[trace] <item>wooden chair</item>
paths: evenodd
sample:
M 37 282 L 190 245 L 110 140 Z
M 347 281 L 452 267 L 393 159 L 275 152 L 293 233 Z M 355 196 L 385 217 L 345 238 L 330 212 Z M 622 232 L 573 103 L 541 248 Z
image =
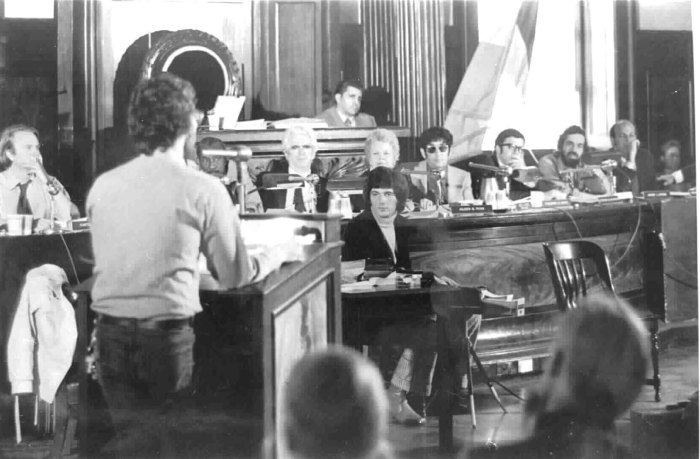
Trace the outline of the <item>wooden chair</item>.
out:
M 559 309 L 564 312 L 577 306 L 576 300 L 580 296 L 585 296 L 591 288 L 595 274 L 604 288 L 615 294 L 608 258 L 602 248 L 593 242 L 581 240 L 542 243 L 551 276 Z M 646 384 L 653 386 L 655 391 L 655 400 L 660 401 L 660 380 L 658 360 L 658 317 L 649 311 L 641 316 L 650 333 L 653 374 L 652 378 L 646 380 Z M 591 267 L 595 267 L 595 272 L 590 272 Z

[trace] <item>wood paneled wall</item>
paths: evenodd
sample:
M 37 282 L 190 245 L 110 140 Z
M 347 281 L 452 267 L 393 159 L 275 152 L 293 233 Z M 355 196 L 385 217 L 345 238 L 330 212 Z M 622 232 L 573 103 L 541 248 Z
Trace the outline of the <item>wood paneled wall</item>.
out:
M 321 5 L 319 0 L 301 0 L 292 2 L 280 0 L 272 0 L 260 4 L 262 32 L 260 57 L 262 64 L 261 71 L 256 82 L 256 93 L 259 87 L 260 101 L 263 107 L 294 116 L 306 116 L 311 117 L 321 111 L 322 68 L 321 41 Z
M 381 86 L 388 90 L 392 97 L 393 121 L 400 125 L 412 127 L 415 136 L 432 125 L 442 125 L 445 115 L 445 37 L 444 32 L 445 22 L 443 3 L 439 0 L 417 0 L 409 2 L 389 2 L 381 0 L 364 0 L 363 8 L 364 41 L 365 45 L 364 78 L 366 86 Z

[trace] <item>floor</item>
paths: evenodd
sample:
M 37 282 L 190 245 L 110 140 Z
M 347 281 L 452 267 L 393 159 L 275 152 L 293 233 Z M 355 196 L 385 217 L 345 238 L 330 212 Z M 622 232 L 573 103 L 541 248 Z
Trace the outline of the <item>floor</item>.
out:
M 476 401 L 477 429 L 471 427 L 471 417 L 467 414 L 454 417 L 454 431 L 455 443 L 453 451 L 443 452 L 438 451 L 438 425 L 437 418 L 428 418 L 427 425 L 418 427 L 408 427 L 392 424 L 389 431 L 389 438 L 399 458 L 444 457 L 449 458 L 462 456 L 465 449 L 490 443 L 497 445 L 515 441 L 522 438 L 521 430 L 522 408 L 518 400 L 496 387 L 508 412 L 504 415 L 500 408 L 492 398 L 486 385 L 477 388 Z M 652 386 L 645 386 L 631 411 L 651 412 L 666 411 L 667 405 L 686 400 L 694 392 L 698 390 L 698 342 L 692 343 L 676 343 L 660 352 L 660 370 L 662 377 L 661 402 L 654 402 L 654 392 Z M 502 380 L 507 387 L 517 393 L 537 383 L 538 376 L 520 376 Z M 632 448 L 630 417 L 629 411 L 616 424 L 618 439 Z
M 250 399 L 232 400 L 224 406 L 219 402 L 202 403 L 201 398 L 197 403 L 183 408 L 167 440 L 167 447 L 162 457 L 259 457 L 261 449 L 259 438 L 261 420 L 250 414 L 256 407 L 242 408 Z M 388 437 L 398 458 L 451 457 L 464 457 L 464 450 L 489 443 L 501 445 L 521 438 L 520 428 L 522 412 L 518 399 L 497 388 L 509 413 L 503 414 L 491 396 L 486 385 L 478 384 L 476 388 L 476 406 L 477 428 L 472 430 L 470 414 L 454 416 L 454 430 L 455 446 L 451 451 L 441 452 L 438 447 L 438 419 L 430 416 L 426 425 L 417 427 L 409 427 L 391 424 Z M 663 339 L 660 362 L 662 379 L 662 400 L 659 404 L 653 401 L 653 389 L 650 385 L 644 388 L 632 411 L 644 413 L 668 413 L 665 406 L 685 400 L 698 389 L 698 360 L 697 327 L 692 332 L 671 338 Z M 520 393 L 537 383 L 539 375 L 530 375 L 509 377 L 500 381 L 516 393 Z M 644 453 L 634 456 L 647 458 L 664 457 L 697 457 L 697 453 L 687 456 L 676 451 L 670 456 L 664 453 L 668 448 L 663 445 L 655 450 L 651 445 L 653 434 L 645 437 Z M 635 449 L 632 439 L 631 414 L 627 413 L 616 425 L 618 440 Z M 0 456 L 5 457 L 3 444 L 11 444 L 11 439 L 3 437 L 0 441 Z M 98 427 L 93 433 L 92 440 L 98 441 L 101 434 Z M 93 457 L 95 453 L 88 453 L 86 457 Z M 6 457 L 17 457 L 11 454 Z

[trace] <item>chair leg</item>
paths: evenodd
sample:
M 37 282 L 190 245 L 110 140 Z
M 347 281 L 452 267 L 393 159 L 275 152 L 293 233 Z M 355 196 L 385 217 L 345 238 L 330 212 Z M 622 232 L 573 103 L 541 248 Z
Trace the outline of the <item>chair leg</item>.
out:
M 651 334 L 651 350 L 653 373 L 653 384 L 655 391 L 655 401 L 658 402 L 660 401 L 660 384 L 661 386 L 659 367 L 659 350 L 658 341 L 657 326 Z
M 651 355 L 653 373 L 652 378 L 647 380 L 647 384 L 653 385 L 655 392 L 655 402 L 660 402 L 660 391 L 661 381 L 659 369 L 659 354 L 658 331 L 658 320 L 654 318 L 655 319 L 648 319 L 648 328 L 650 333 Z
M 20 419 L 19 400 L 19 396 L 15 394 L 14 399 L 14 418 L 15 428 L 16 442 L 17 444 L 21 443 L 22 439 L 21 430 Z

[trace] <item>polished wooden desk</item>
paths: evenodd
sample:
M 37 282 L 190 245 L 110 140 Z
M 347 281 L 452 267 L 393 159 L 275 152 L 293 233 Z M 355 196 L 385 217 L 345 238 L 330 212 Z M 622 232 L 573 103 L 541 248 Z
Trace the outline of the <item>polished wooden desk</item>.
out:
M 438 353 L 436 373 L 437 383 L 436 407 L 438 412 L 439 430 L 439 445 L 441 450 L 450 451 L 453 443 L 453 413 L 457 390 L 461 381 L 461 375 L 455 374 L 455 356 L 451 355 L 447 327 L 448 323 L 459 324 L 460 332 L 464 334 L 464 324 L 469 316 L 483 312 L 478 289 L 458 288 L 440 285 L 434 285 L 430 287 L 400 288 L 393 286 L 369 287 L 365 290 L 342 293 L 344 344 L 360 350 L 365 345 L 374 343 L 383 329 L 397 323 L 405 323 L 432 313 L 437 314 L 437 331 Z
M 525 316 L 484 318 L 479 341 L 479 354 L 485 364 L 546 357 L 553 332 L 553 319 L 558 313 L 552 284 L 542 248 L 542 242 L 582 238 L 591 240 L 602 246 L 609 257 L 616 291 L 637 307 L 650 309 L 663 319 L 674 320 L 680 307 L 685 318 L 691 313 L 697 319 L 697 309 L 692 310 L 680 301 L 669 302 L 673 279 L 666 275 L 675 265 L 677 274 L 685 273 L 681 281 L 688 284 L 688 278 L 697 278 L 697 264 L 686 256 L 684 263 L 678 258 L 664 262 L 673 251 L 696 253 L 695 220 L 685 222 L 686 236 L 679 238 L 666 228 L 674 228 L 670 212 L 695 215 L 695 198 L 673 198 L 649 201 L 585 206 L 574 209 L 538 209 L 500 214 L 468 214 L 449 218 L 410 219 L 408 223 L 416 231 L 409 243 L 413 268 L 449 277 L 465 286 L 485 286 L 495 293 L 509 293 L 525 298 Z M 659 235 L 662 230 L 672 237 L 664 238 L 668 250 L 664 253 Z M 679 263 L 688 265 L 685 271 L 677 267 Z M 662 220 L 667 222 L 662 229 Z
M 282 156 L 282 142 L 286 129 L 266 129 L 264 130 L 224 130 L 216 131 L 202 130 L 197 133 L 197 140 L 200 141 L 205 138 L 215 138 L 221 140 L 225 145 L 230 146 L 242 143 L 251 148 L 255 158 L 269 158 Z M 333 156 L 364 155 L 364 143 L 367 136 L 376 128 L 319 128 L 314 130 L 318 139 L 318 148 L 317 155 L 322 156 Z M 389 126 L 384 128 L 392 131 L 399 139 L 404 140 L 411 136 L 410 128 Z

